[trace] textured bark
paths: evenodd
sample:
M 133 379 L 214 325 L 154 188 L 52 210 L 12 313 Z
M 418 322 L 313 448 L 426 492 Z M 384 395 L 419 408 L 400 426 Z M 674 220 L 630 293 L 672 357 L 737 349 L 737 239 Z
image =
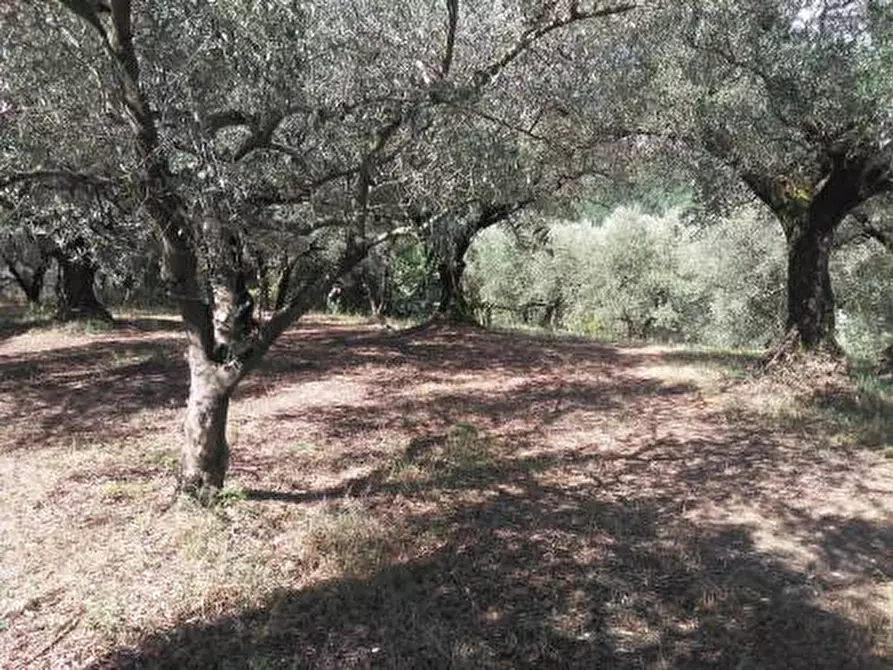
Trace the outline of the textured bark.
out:
M 279 311 L 285 308 L 288 303 L 292 277 L 298 258 L 290 260 L 285 254 L 281 258 L 279 268 L 279 275 L 276 286 L 275 293 L 274 311 Z
M 788 238 L 787 295 L 787 328 L 796 331 L 801 345 L 808 350 L 823 348 L 836 350 L 835 329 L 835 300 L 829 270 L 829 261 L 834 231 L 826 232 L 813 226 L 805 225 L 796 228 Z
M 40 305 L 41 297 L 44 281 L 48 266 L 43 264 L 30 268 L 18 266 L 14 261 L 7 261 L 8 268 L 16 283 L 24 293 L 29 304 L 36 306 Z
M 200 281 L 197 237 L 200 227 L 191 217 L 170 170 L 166 153 L 159 140 L 154 113 L 141 87 L 139 63 L 134 46 L 130 0 L 110 0 L 108 6 L 111 16 L 110 32 L 104 30 L 97 14 L 93 13 L 97 28 L 110 45 L 115 63 L 115 73 L 124 110 L 132 132 L 136 151 L 140 159 L 139 178 L 145 194 L 143 203 L 161 238 L 166 273 L 170 281 L 171 295 L 177 301 L 186 333 L 191 376 L 189 402 L 185 416 L 183 454 L 181 470 L 181 488 L 209 503 L 214 491 L 222 485 L 228 463 L 228 446 L 224 435 L 229 399 L 239 375 L 229 379 L 224 376 L 214 332 L 213 306 L 209 303 Z
M 446 256 L 438 265 L 438 273 L 440 284 L 440 300 L 437 312 L 438 316 L 447 320 L 457 322 L 475 322 L 473 312 L 466 298 L 462 282 L 466 267 L 465 256 L 474 236 L 480 228 L 476 225 L 457 235 Z
M 893 375 L 893 344 L 889 344 L 881 354 L 878 361 L 878 374 L 888 376 Z
M 438 270 L 441 287 L 438 315 L 451 321 L 463 322 L 473 320 L 472 311 L 465 296 L 462 281 L 466 263 L 460 259 L 457 263 L 454 258 L 453 262 L 448 261 L 440 264 Z
M 858 145 L 844 145 L 825 156 L 828 169 L 822 178 L 806 182 L 784 177 L 771 178 L 767 173 L 744 172 L 741 176 L 757 197 L 769 206 L 779 219 L 786 237 L 788 258 L 787 277 L 787 321 L 788 333 L 784 343 L 796 343 L 808 350 L 824 349 L 837 353 L 841 352 L 835 337 L 835 302 L 829 271 L 829 259 L 835 232 L 846 217 L 867 200 L 890 189 L 889 157 L 884 149 L 880 152 Z
M 181 490 L 207 504 L 212 503 L 223 484 L 229 463 L 229 446 L 226 439 L 226 428 L 230 396 L 236 381 L 229 375 L 224 367 L 207 359 L 200 348 L 191 347 L 189 353 L 190 377 L 190 390 L 184 423 L 184 440 L 181 465 Z
M 473 312 L 468 302 L 463 289 L 462 280 L 466 267 L 465 256 L 475 236 L 480 232 L 507 219 L 533 202 L 534 196 L 530 195 L 519 200 L 506 203 L 486 203 L 482 205 L 476 215 L 455 231 L 444 257 L 437 266 L 441 287 L 440 302 L 436 316 L 454 321 L 476 323 Z

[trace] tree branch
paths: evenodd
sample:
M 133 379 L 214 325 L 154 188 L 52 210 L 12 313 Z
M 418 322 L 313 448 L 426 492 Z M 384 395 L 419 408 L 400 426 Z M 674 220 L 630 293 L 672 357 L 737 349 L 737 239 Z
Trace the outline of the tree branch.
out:
M 108 7 L 111 17 L 111 35 L 104 29 L 97 13 L 98 4 L 85 15 L 87 0 L 62 0 L 64 4 L 91 23 L 101 34 L 113 62 L 121 100 L 132 132 L 136 149 L 141 161 L 141 181 L 145 191 L 144 206 L 161 233 L 166 267 L 173 280 L 173 295 L 177 299 L 190 344 L 200 348 L 208 359 L 213 360 L 215 347 L 211 310 L 203 299 L 198 279 L 198 263 L 192 223 L 187 217 L 185 204 L 178 194 L 159 140 L 154 113 L 141 86 L 139 63 L 134 45 L 132 26 L 131 0 L 110 0 Z
M 485 68 L 476 72 L 473 77 L 473 90 L 479 91 L 496 77 L 531 46 L 536 41 L 563 27 L 585 20 L 622 14 L 637 8 L 638 3 L 627 3 L 588 11 L 580 10 L 577 2 L 571 2 L 571 9 L 567 15 L 554 17 L 551 21 L 529 28 L 524 31 L 516 43 L 498 59 Z
M 459 10 L 459 0 L 446 0 L 447 10 L 447 31 L 445 49 L 441 67 L 441 77 L 446 77 L 449 73 L 452 64 L 455 40 L 458 22 Z
M 107 178 L 65 169 L 37 169 L 29 171 L 15 172 L 0 176 L 0 189 L 22 183 L 39 182 L 60 184 L 68 188 L 85 187 L 103 188 L 112 186 L 116 183 Z

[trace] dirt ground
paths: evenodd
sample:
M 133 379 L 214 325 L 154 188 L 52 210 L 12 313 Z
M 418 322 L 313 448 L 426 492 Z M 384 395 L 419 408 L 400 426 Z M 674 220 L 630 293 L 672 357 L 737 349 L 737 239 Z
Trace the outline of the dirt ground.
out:
M 0 668 L 733 668 L 893 668 L 893 467 L 884 412 L 867 427 L 859 415 L 826 412 L 846 405 L 840 391 L 805 400 L 783 386 L 750 377 L 748 355 L 653 347 L 615 347 L 584 340 L 440 326 L 398 334 L 354 322 L 307 318 L 236 391 L 230 415 L 231 469 L 220 507 L 207 511 L 173 498 L 181 410 L 188 389 L 181 335 L 175 319 L 132 318 L 113 331 L 6 329 L 0 338 Z

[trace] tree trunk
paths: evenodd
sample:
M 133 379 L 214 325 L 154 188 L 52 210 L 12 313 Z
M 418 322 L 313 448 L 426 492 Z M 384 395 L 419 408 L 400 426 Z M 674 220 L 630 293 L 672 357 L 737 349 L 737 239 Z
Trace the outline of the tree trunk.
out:
M 893 375 L 893 343 L 889 344 L 879 356 L 877 370 L 878 374 L 882 376 L 889 376 Z
M 59 279 L 57 287 L 58 300 L 56 318 L 62 321 L 93 318 L 109 322 L 113 321 L 112 316 L 96 297 L 95 284 L 97 267 L 90 257 L 79 250 L 70 255 L 64 251 L 58 249 L 54 254 L 59 266 Z
M 288 302 L 291 285 L 291 280 L 298 258 L 290 260 L 287 255 L 283 254 L 279 264 L 279 275 L 275 290 L 275 300 L 273 308 L 275 312 L 284 308 Z
M 462 280 L 466 266 L 464 258 L 471 242 L 471 236 L 466 235 L 458 239 L 450 250 L 447 257 L 438 264 L 438 273 L 441 286 L 440 303 L 437 311 L 438 315 L 450 321 L 459 322 L 475 322 L 473 311 L 467 301 L 462 284 Z
M 787 331 L 796 335 L 801 346 L 807 350 L 825 349 L 836 352 L 839 348 L 835 338 L 835 302 L 829 270 L 829 261 L 835 226 L 816 225 L 808 215 L 802 222 L 788 226 L 787 245 L 788 260 L 787 271 Z
M 181 490 L 206 504 L 213 502 L 215 495 L 223 485 L 229 462 L 229 446 L 226 439 L 227 420 L 230 397 L 236 382 L 229 377 L 223 367 L 207 359 L 203 351 L 196 347 L 190 347 L 188 358 L 190 367 L 190 390 L 184 424 L 184 441 L 181 465 Z
M 28 303 L 36 307 L 40 305 L 40 298 L 47 269 L 47 265 L 42 265 L 32 268 L 25 268 L 19 269 L 14 262 L 8 261 L 7 266 L 16 283 L 21 289 L 25 295 Z
M 261 251 L 257 250 L 253 253 L 256 270 L 256 274 L 258 282 L 258 307 L 262 310 L 267 310 L 271 308 L 269 269 L 265 255 Z

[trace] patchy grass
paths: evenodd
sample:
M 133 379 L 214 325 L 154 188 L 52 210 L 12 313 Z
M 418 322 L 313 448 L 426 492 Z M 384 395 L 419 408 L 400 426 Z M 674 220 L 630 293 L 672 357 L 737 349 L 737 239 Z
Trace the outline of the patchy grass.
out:
M 838 393 L 828 394 L 816 398 L 816 406 L 828 413 L 840 432 L 851 435 L 854 441 L 869 446 L 893 450 L 893 381 L 883 380 L 874 374 L 860 373 Z
M 365 508 L 360 500 L 349 500 L 342 502 L 332 502 L 316 509 L 305 517 L 304 526 L 300 529 L 301 539 L 298 560 L 303 569 L 325 577 L 362 577 L 372 575 L 399 555 L 398 548 L 402 540 L 398 528 L 384 525 L 379 517 Z
M 481 433 L 472 424 L 460 423 L 449 427 L 445 434 L 411 441 L 405 453 L 396 459 L 392 466 L 388 477 L 390 481 L 407 484 L 423 483 L 436 477 L 442 486 L 467 486 L 480 479 L 489 477 L 499 469 L 499 465 L 492 455 L 491 440 Z
M 883 456 L 890 437 L 890 384 L 823 368 L 782 375 L 754 374 L 755 354 L 662 347 L 609 346 L 578 338 L 545 337 L 439 325 L 396 334 L 354 318 L 311 317 L 283 338 L 261 370 L 245 379 L 231 405 L 232 468 L 219 505 L 210 511 L 172 497 L 186 375 L 177 323 L 162 316 L 131 315 L 114 331 L 94 332 L 49 328 L 9 335 L 0 342 L 0 667 L 359 668 L 363 667 L 884 668 L 893 664 L 893 461 Z
M 888 453 L 893 446 L 893 383 L 863 370 L 848 370 L 841 362 L 818 360 L 806 361 L 751 378 L 742 388 L 748 391 L 743 401 L 736 395 L 728 400 L 730 416 L 741 418 L 754 411 L 764 421 L 782 430 L 793 431 L 817 436 L 825 447 L 862 447 Z

